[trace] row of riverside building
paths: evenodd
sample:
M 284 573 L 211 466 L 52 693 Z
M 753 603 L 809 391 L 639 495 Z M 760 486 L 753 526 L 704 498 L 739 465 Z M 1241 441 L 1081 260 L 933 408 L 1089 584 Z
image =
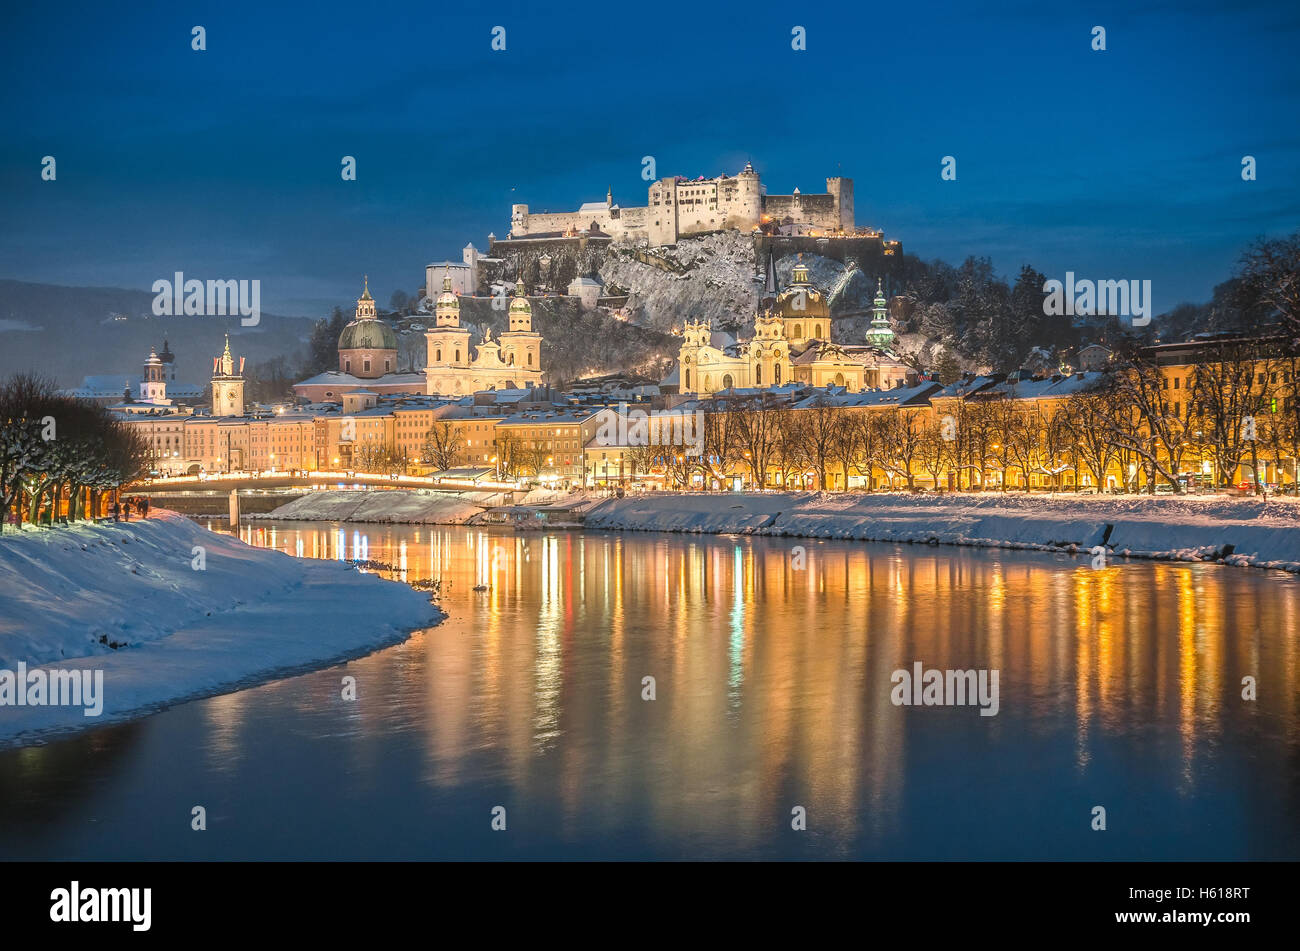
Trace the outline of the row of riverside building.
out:
M 459 397 L 351 391 L 336 402 L 260 406 L 244 412 L 241 379 L 227 348 L 215 365 L 212 414 L 179 412 L 173 407 L 142 402 L 118 407 L 149 444 L 153 470 L 162 475 L 262 471 L 336 471 L 449 475 L 474 480 L 510 480 L 577 487 L 875 489 L 1037 489 L 1113 491 L 1236 484 L 1254 479 L 1288 488 L 1294 486 L 1300 437 L 1297 400 L 1300 358 L 1276 339 L 1206 338 L 1138 350 L 1130 362 L 1082 372 L 969 376 L 947 385 L 921 378 L 889 388 L 856 390 L 797 382 L 703 394 L 658 394 L 617 377 L 563 394 L 539 387 L 487 390 Z

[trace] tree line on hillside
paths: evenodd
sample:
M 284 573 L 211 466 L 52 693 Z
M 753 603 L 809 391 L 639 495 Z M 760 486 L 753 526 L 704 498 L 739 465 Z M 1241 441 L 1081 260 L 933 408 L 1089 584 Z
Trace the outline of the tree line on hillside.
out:
M 969 257 L 957 268 L 939 260 L 927 262 L 908 254 L 903 260 L 897 313 L 901 316 L 900 332 L 915 332 L 937 340 L 1000 373 L 1020 368 L 1034 347 L 1058 353 L 1092 339 L 1106 340 L 1113 346 L 1152 340 L 1157 335 L 1166 342 L 1205 332 L 1251 332 L 1277 324 L 1300 337 L 1300 231 L 1280 239 L 1259 239 L 1243 253 L 1233 275 L 1215 287 L 1211 300 L 1202 304 L 1180 304 L 1145 327 L 1133 328 L 1128 319 L 1102 314 L 1075 323 L 1069 317 L 1045 315 L 1045 275 L 1025 264 L 1011 285 L 997 276 L 988 257 Z

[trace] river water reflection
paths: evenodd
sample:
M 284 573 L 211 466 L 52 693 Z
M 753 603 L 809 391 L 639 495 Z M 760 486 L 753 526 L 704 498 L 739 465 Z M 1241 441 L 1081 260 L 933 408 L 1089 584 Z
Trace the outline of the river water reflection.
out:
M 1300 582 L 1281 573 L 1132 561 L 1093 571 L 1087 557 L 834 542 L 651 534 L 509 533 L 470 528 L 279 523 L 241 528 L 245 541 L 307 557 L 369 559 L 404 580 L 441 579 L 446 622 L 361 661 L 208 700 L 37 748 L 0 752 L 0 857 L 178 858 L 1300 858 L 1300 649 L 1296 642 Z M 894 706 L 890 674 L 920 661 L 927 668 L 998 669 L 999 713 L 983 718 L 976 707 Z M 190 831 L 190 809 L 207 808 L 208 832 Z M 1242 677 L 1256 678 L 1257 700 L 1242 700 Z M 507 831 L 490 828 L 495 806 L 506 807 Z M 341 699 L 344 676 L 356 677 L 357 700 Z M 1092 830 L 1092 809 L 1106 808 L 1107 831 Z M 791 829 L 793 808 L 806 809 L 807 831 Z M 654 677 L 655 700 L 643 699 L 646 677 Z

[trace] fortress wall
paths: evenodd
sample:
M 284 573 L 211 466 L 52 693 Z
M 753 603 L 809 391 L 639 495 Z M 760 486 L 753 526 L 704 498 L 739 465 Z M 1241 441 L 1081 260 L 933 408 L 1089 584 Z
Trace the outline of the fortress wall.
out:
M 512 221 L 512 234 L 523 235 L 535 233 L 560 232 L 571 229 L 588 229 L 594 223 L 603 231 L 608 231 L 611 219 L 607 212 L 585 213 L 580 214 L 576 212 L 528 214 L 523 218 L 524 227 L 522 231 L 518 228 L 516 221 Z
M 778 222 L 788 217 L 796 222 L 831 229 L 838 229 L 840 225 L 840 212 L 835 196 L 828 194 L 818 194 L 802 195 L 767 195 L 763 204 L 764 213 Z
M 829 230 L 854 228 L 853 179 L 838 177 L 828 178 L 826 194 L 762 196 L 760 178 L 750 172 L 739 176 L 702 181 L 678 180 L 672 176 L 659 179 L 647 188 L 647 205 L 622 208 L 616 215 L 603 208 L 593 212 L 528 213 L 526 204 L 512 206 L 512 233 L 514 237 L 596 228 L 616 239 L 648 242 L 652 247 L 675 244 L 679 235 L 698 234 L 727 229 L 750 230 L 758 225 L 763 214 L 779 220 L 788 217 L 799 223 Z

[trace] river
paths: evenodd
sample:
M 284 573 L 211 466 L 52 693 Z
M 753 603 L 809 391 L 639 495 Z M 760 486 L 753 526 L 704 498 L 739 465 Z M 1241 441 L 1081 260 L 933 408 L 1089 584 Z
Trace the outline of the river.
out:
M 1300 856 L 1300 580 L 1280 573 L 1202 565 L 1131 562 L 1094 570 L 1086 556 L 766 538 L 565 532 L 525 534 L 463 527 L 261 523 L 239 529 L 245 541 L 306 557 L 369 559 L 402 580 L 441 579 L 447 621 L 360 661 L 201 701 L 41 746 L 0 751 L 0 858 L 415 859 L 435 858 L 1294 859 Z M 895 706 L 893 671 L 923 668 L 996 670 L 998 714 L 981 717 L 979 706 Z M 206 812 L 206 830 L 190 828 L 195 806 Z M 1255 699 L 1242 699 L 1244 677 L 1254 678 Z M 345 678 L 355 678 L 356 699 L 344 699 Z

